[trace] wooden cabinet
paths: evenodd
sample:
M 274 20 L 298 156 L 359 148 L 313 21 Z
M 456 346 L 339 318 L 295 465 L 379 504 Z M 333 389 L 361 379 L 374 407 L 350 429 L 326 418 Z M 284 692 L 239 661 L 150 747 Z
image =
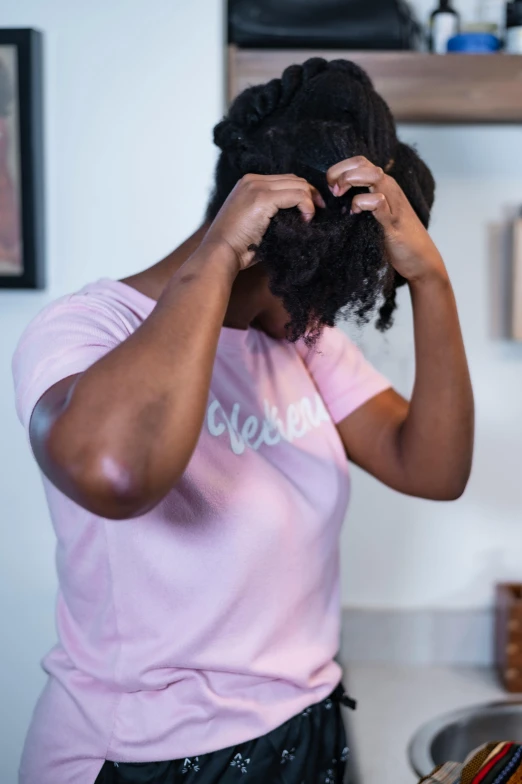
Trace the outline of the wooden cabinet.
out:
M 496 660 L 500 677 L 506 689 L 511 692 L 522 692 L 522 584 L 506 583 L 497 586 L 496 595 L 496 628 L 495 632 L 496 644 Z

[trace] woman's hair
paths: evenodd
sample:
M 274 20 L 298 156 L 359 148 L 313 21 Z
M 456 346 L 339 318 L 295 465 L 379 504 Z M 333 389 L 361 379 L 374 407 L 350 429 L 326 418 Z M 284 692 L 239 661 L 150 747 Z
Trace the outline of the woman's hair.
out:
M 349 214 L 354 194 L 368 190 L 352 188 L 341 198 L 333 197 L 328 188 L 325 173 L 330 166 L 352 156 L 363 155 L 397 180 L 423 224 L 427 227 L 434 196 L 434 180 L 429 170 L 412 148 L 398 141 L 394 120 L 386 103 L 375 91 L 367 74 L 351 61 L 315 58 L 287 68 L 280 79 L 246 89 L 234 101 L 226 117 L 214 128 L 214 141 L 221 151 L 216 171 L 215 189 L 206 216 L 212 220 L 239 179 L 247 173 L 268 174 L 292 173 L 305 178 L 321 192 L 327 209 L 318 209 L 311 223 L 304 222 L 297 208 L 278 211 L 256 250 L 256 260 L 263 263 L 268 273 L 271 292 L 281 298 L 290 316 L 287 332 L 291 341 L 303 337 L 312 344 L 324 326 L 333 326 L 339 316 L 354 316 L 359 323 L 366 323 L 380 305 L 377 328 L 384 330 L 391 326 L 396 303 L 396 287 L 404 282 L 386 260 L 383 229 L 371 213 Z

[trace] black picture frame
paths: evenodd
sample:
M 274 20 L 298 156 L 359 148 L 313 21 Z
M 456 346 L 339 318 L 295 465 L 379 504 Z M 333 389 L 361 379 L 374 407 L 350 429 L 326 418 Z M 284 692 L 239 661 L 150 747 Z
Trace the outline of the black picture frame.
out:
M 0 214 L 0 289 L 42 289 L 45 285 L 44 176 L 42 33 L 33 29 L 0 29 L 0 86 L 6 94 L 10 91 L 10 99 L 0 115 L 0 156 L 2 152 L 2 128 L 4 132 L 4 161 L 0 158 L 0 174 L 5 192 L 0 194 L 0 210 L 3 204 L 4 215 Z

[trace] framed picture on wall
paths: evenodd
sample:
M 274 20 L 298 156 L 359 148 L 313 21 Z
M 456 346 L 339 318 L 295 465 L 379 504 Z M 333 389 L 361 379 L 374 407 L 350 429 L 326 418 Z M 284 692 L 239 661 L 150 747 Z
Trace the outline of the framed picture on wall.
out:
M 0 29 L 0 288 L 43 288 L 45 282 L 44 265 L 43 145 L 42 88 L 42 44 L 40 32 L 28 29 Z

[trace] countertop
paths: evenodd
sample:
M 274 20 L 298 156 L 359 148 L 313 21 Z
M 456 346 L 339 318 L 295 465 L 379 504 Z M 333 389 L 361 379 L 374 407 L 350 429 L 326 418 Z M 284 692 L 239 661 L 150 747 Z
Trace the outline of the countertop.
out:
M 349 664 L 345 669 L 345 688 L 358 703 L 357 711 L 348 711 L 348 728 L 360 784 L 414 784 L 419 780 L 409 766 L 407 750 L 410 739 L 422 724 L 441 714 L 476 704 L 509 698 L 498 683 L 495 673 L 490 669 L 366 664 Z

